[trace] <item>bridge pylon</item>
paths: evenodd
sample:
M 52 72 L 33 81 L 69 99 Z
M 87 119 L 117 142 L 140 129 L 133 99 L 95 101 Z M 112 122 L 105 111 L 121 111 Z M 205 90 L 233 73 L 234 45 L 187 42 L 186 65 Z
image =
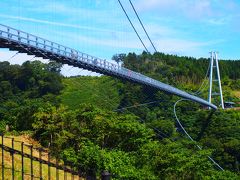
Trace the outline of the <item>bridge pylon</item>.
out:
M 210 52 L 210 64 L 209 83 L 209 87 L 208 102 L 211 103 L 212 103 L 213 96 L 219 96 L 220 98 L 220 104 L 223 110 L 224 108 L 224 103 L 222 91 L 221 81 L 219 68 L 218 57 L 218 52 L 212 52 L 214 51 Z

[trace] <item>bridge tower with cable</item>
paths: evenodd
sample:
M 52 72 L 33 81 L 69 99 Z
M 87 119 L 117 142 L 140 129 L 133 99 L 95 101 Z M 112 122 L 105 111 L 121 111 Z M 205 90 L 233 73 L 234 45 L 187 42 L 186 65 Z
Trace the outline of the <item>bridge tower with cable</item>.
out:
M 224 103 L 222 91 L 221 81 L 219 68 L 218 57 L 218 52 L 212 52 L 214 51 L 210 52 L 210 65 L 209 82 L 209 87 L 208 102 L 211 103 L 212 103 L 213 95 L 215 100 L 215 97 L 220 97 L 220 104 L 223 110 L 224 108 Z

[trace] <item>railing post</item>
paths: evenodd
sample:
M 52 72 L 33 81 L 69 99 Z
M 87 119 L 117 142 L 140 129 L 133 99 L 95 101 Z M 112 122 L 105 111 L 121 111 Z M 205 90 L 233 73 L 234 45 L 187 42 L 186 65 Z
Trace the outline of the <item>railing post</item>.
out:
M 29 35 L 28 33 L 27 36 L 27 43 L 30 44 Z
M 64 180 L 68 180 L 67 179 L 66 166 L 65 162 L 64 161 Z
M 38 47 L 38 37 L 36 37 L 36 47 Z
M 10 30 L 11 29 L 7 28 L 8 35 L 8 39 L 10 39 Z
M 56 158 L 56 180 L 59 180 L 59 170 L 58 167 L 59 169 L 58 162 L 58 158 Z
M 30 149 L 30 155 L 31 161 L 30 165 L 31 167 L 30 166 L 31 170 L 31 180 L 35 179 L 34 178 L 33 171 L 33 147 L 31 144 Z
M 20 34 L 19 30 L 18 33 L 18 41 L 21 41 Z
M 50 160 L 50 153 L 48 151 L 48 180 L 52 179 L 51 178 L 51 173 Z
M 14 180 L 14 138 L 12 138 L 12 153 L 11 151 L 12 159 L 12 180 Z
M 22 180 L 24 180 L 24 142 L 22 142 L 21 145 L 21 157 L 22 167 L 21 168 Z
M 1 137 L 2 139 L 2 180 L 4 180 L 4 134 L 0 135 L 3 137 Z
M 39 166 L 40 173 L 39 171 L 40 176 L 40 180 L 41 180 L 43 179 L 42 174 L 42 148 L 39 148 L 39 161 L 40 159 L 39 163 L 40 167 Z
M 71 168 L 71 179 L 74 180 L 74 175 L 72 167 Z
M 64 54 L 66 57 L 67 52 L 66 54 L 66 46 L 64 49 Z
M 101 180 L 110 180 L 111 178 L 111 174 L 107 171 L 103 171 L 101 175 Z
M 79 168 L 78 172 L 78 176 L 79 180 L 81 180 L 81 170 Z

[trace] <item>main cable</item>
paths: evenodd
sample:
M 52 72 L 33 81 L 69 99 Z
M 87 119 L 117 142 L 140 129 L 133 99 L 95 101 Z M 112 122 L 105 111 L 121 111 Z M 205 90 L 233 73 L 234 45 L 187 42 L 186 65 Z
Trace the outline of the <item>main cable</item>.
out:
M 181 99 L 177 101 L 176 101 L 174 105 L 174 113 L 176 120 L 181 128 L 187 136 L 192 142 L 196 143 L 195 139 L 194 141 L 193 139 L 188 133 L 183 126 L 177 116 L 176 111 L 176 105 L 181 101 L 185 101 L 183 100 L 188 101 L 190 100 L 186 99 Z M 209 156 L 207 156 L 210 161 L 212 161 L 212 163 L 214 163 L 220 170 L 224 171 L 224 170 L 214 159 Z M 202 149 L 197 143 L 196 146 L 199 150 L 203 150 Z
M 138 37 L 145 49 L 148 54 L 149 52 L 143 41 L 139 35 L 136 29 L 130 19 L 122 4 L 120 0 L 118 0 L 119 3 L 127 18 L 131 25 Z
M 139 21 L 143 29 L 149 40 L 155 51 L 156 53 L 157 51 L 157 50 L 154 45 L 146 30 L 137 12 L 132 2 L 130 1 L 132 0 L 129 0 L 130 3 Z

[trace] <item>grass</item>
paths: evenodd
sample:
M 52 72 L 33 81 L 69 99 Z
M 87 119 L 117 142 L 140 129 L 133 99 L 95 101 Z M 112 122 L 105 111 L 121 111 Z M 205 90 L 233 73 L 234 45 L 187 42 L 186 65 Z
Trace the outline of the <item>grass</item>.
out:
M 63 79 L 64 89 L 59 97 L 64 105 L 68 106 L 70 109 L 74 109 L 78 107 L 78 105 L 84 103 L 88 103 L 90 104 L 94 102 L 95 105 L 102 108 L 111 109 L 109 110 L 117 109 L 120 99 L 118 87 L 119 85 L 116 80 L 106 76 L 96 77 L 87 76 L 81 77 L 82 76 L 78 77 L 68 78 Z
M 235 97 L 240 98 L 240 91 L 234 91 L 232 92 Z
M 29 136 L 8 136 L 9 138 L 4 138 L 4 145 L 8 147 L 12 147 L 12 139 L 10 139 L 10 138 L 14 138 L 14 140 L 24 142 L 24 144 L 29 145 L 33 145 L 33 147 L 40 147 L 40 145 L 35 141 L 28 137 Z M 10 153 L 6 151 L 4 151 L 4 164 L 5 168 L 4 172 L 5 178 L 3 178 L 7 180 L 12 178 L 12 157 Z M 22 179 L 21 172 L 21 168 L 22 168 L 21 164 L 22 162 L 21 155 L 14 154 L 14 170 L 15 168 L 14 177 L 16 179 Z M 31 160 L 28 158 L 24 157 L 24 170 L 25 174 L 24 179 L 29 180 L 27 179 L 31 179 L 30 175 L 31 173 Z M 40 177 L 40 163 L 37 161 L 33 161 L 33 173 L 35 177 Z M 48 179 L 48 166 L 44 164 L 42 164 L 42 173 L 43 179 Z M 51 167 L 51 179 L 56 179 L 56 169 L 55 167 Z M 21 143 L 19 142 L 15 142 L 14 145 L 14 149 L 17 150 L 21 151 Z M 59 172 L 59 180 L 64 179 L 64 171 L 62 170 L 58 170 Z M 36 148 L 33 151 L 33 156 L 35 157 L 39 157 L 39 152 Z M 30 149 L 26 146 L 24 146 L 24 153 L 29 154 L 30 154 Z M 47 160 L 47 153 L 42 153 L 42 159 Z M 70 173 L 66 173 L 67 177 L 67 179 L 72 179 L 72 175 Z M 0 151 L 0 155 L 1 159 L 0 160 L 0 164 L 2 164 L 2 151 Z M 2 176 L 2 166 L 0 166 L 0 179 Z M 55 159 L 51 159 L 52 164 L 53 163 L 57 162 L 56 161 Z M 79 177 L 74 175 L 73 179 L 79 179 Z M 1 144 L 2 144 L 2 140 L 1 138 L 0 143 Z M 59 164 L 62 165 L 61 161 Z

